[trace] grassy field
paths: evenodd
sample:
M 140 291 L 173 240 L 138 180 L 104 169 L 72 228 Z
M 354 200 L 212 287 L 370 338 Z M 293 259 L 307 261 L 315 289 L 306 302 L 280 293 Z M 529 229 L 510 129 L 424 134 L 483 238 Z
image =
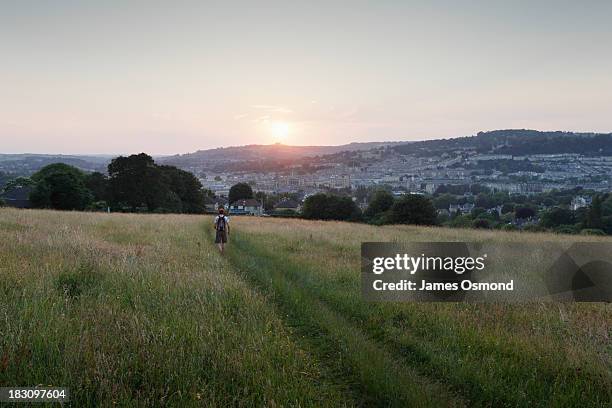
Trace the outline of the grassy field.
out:
M 0 386 L 54 385 L 71 387 L 72 406 L 347 406 L 559 406 L 608 407 L 612 398 L 612 307 L 608 304 L 565 304 L 537 303 L 526 305 L 468 304 L 365 303 L 360 297 L 359 248 L 361 241 L 476 241 L 521 242 L 568 239 L 558 235 L 512 233 L 401 226 L 375 227 L 357 224 L 243 217 L 233 217 L 231 240 L 226 257 L 220 257 L 212 243 L 211 218 L 202 216 L 98 214 L 0 209 Z M 608 238 L 584 237 L 592 241 Z

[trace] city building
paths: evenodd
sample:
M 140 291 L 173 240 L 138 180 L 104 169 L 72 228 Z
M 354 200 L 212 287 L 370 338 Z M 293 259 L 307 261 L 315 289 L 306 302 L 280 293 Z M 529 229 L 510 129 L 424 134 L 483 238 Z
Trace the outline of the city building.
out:
M 580 208 L 584 208 L 590 206 L 592 202 L 592 197 L 584 196 L 577 196 L 572 199 L 570 206 L 571 204 L 571 209 L 575 211 L 576 210 Z
M 263 213 L 263 209 L 262 204 L 258 201 L 254 199 L 243 199 L 235 202 L 230 205 L 229 210 L 230 214 L 235 215 L 260 215 Z
M 275 211 L 288 211 L 299 212 L 301 208 L 301 207 L 300 203 L 296 201 L 291 199 L 287 198 L 283 199 L 274 206 Z

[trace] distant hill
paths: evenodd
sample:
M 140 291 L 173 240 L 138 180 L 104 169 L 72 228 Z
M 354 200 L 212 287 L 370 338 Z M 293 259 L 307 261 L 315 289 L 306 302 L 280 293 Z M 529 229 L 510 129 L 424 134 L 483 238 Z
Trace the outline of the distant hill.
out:
M 24 153 L 16 154 L 8 154 L 0 153 L 0 162 L 20 160 L 38 160 L 42 161 L 47 160 L 60 160 L 61 162 L 68 161 L 78 161 L 99 164 L 104 164 L 109 162 L 116 155 L 93 155 L 49 154 Z
M 509 129 L 480 132 L 475 136 L 423 141 L 394 146 L 395 150 L 403 154 L 413 154 L 425 156 L 433 156 L 458 150 L 472 150 L 482 153 L 507 154 L 517 155 L 575 153 L 586 155 L 612 155 L 612 133 L 584 133 L 553 131 L 542 131 L 522 129 Z
M 346 151 L 360 151 L 369 150 L 385 146 L 395 146 L 406 142 L 368 142 L 366 143 L 352 143 L 344 145 L 334 146 L 291 146 L 282 144 L 262 145 L 254 145 L 238 146 L 197 151 L 193 153 L 163 157 L 158 159 L 159 162 L 180 167 L 200 166 L 204 164 L 212 164 L 221 162 L 266 161 L 282 161 L 333 154 Z
M 0 171 L 15 176 L 28 176 L 45 166 L 54 163 L 63 163 L 74 166 L 84 171 L 90 172 L 95 171 L 105 172 L 107 166 L 111 159 L 111 156 L 91 156 L 69 155 L 26 154 L 0 154 Z
M 480 132 L 472 136 L 409 142 L 376 142 L 354 143 L 336 146 L 291 146 L 282 144 L 237 146 L 196 151 L 192 153 L 155 157 L 156 162 L 190 170 L 237 171 L 274 171 L 292 166 L 297 163 L 316 165 L 317 161 L 326 160 L 334 161 L 353 160 L 351 152 L 366 151 L 385 147 L 401 154 L 430 157 L 464 151 L 474 151 L 487 154 L 506 154 L 517 155 L 575 153 L 590 156 L 603 155 L 612 156 L 612 133 L 586 133 L 555 131 L 541 131 L 525 129 L 508 129 Z M 113 156 L 79 155 L 9 154 L 0 154 L 0 173 L 13 177 L 20 175 L 28 176 L 48 164 L 60 162 L 75 166 L 85 171 L 104 171 Z

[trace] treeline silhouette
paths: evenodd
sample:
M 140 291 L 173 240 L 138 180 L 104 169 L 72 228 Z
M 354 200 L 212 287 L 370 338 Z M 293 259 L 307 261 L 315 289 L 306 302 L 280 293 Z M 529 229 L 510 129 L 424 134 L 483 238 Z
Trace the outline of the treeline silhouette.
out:
M 498 130 L 487 132 L 480 132 L 475 136 L 421 141 L 404 144 L 392 147 L 400 154 L 412 154 L 425 157 L 438 156 L 445 153 L 449 154 L 455 151 L 464 150 L 473 150 L 480 153 L 506 154 L 522 156 L 533 154 L 562 154 L 570 153 L 590 156 L 599 155 L 612 155 L 612 134 L 561 132 L 562 131 L 546 132 L 523 129 L 512 129 L 508 130 Z
M 48 208 L 64 210 L 107 210 L 129 212 L 188 213 L 203 213 L 205 209 L 205 196 L 211 193 L 203 189 L 198 179 L 191 173 L 172 166 L 157 165 L 151 156 L 143 153 L 126 157 L 121 156 L 112 160 L 108 167 L 108 176 L 98 172 L 87 174 L 73 166 L 61 163 L 52 164 L 44 167 L 31 177 L 32 191 L 29 198 L 34 208 Z

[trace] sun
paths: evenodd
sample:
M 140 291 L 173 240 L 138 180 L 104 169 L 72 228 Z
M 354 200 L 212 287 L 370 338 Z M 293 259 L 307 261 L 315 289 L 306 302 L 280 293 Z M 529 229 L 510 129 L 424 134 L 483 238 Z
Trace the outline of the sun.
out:
M 270 130 L 272 135 L 277 142 L 284 141 L 288 136 L 290 132 L 290 125 L 286 122 L 272 122 L 270 125 Z

